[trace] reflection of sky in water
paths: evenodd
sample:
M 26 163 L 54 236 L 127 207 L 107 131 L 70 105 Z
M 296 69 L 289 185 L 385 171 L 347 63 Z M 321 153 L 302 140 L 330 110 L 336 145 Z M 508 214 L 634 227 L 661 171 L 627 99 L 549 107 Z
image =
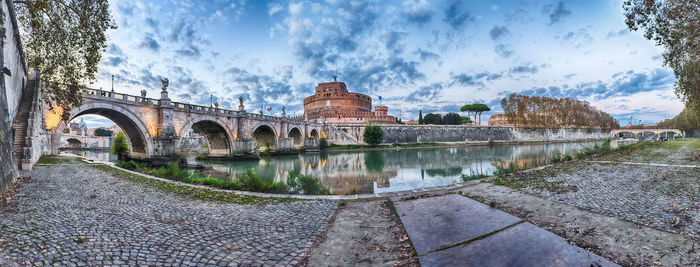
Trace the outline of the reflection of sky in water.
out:
M 446 177 L 436 176 L 432 176 L 425 174 L 421 177 L 421 169 L 401 169 L 396 177 L 390 179 L 390 187 L 384 188 L 377 187 L 377 183 L 374 184 L 374 193 L 379 193 L 400 191 L 437 186 L 448 185 L 461 181 L 461 176 L 452 176 Z
M 462 181 L 462 174 L 469 176 L 479 174 L 491 175 L 495 170 L 494 164 L 512 164 L 519 168 L 530 168 L 546 164 L 552 156 L 564 153 L 572 154 L 587 147 L 592 147 L 596 142 L 585 142 L 583 143 L 558 143 L 518 145 L 470 146 L 465 147 L 361 151 L 321 153 L 312 153 L 264 158 L 258 161 L 212 162 L 201 162 L 211 166 L 216 172 L 211 174 L 222 179 L 231 180 L 238 173 L 251 169 L 264 179 L 273 179 L 278 182 L 285 182 L 288 174 L 293 172 L 316 177 L 335 194 L 348 194 L 354 189 L 359 193 L 390 192 L 446 185 Z M 103 161 L 112 160 L 108 151 L 77 151 L 73 153 Z M 194 155 L 189 160 L 194 164 Z

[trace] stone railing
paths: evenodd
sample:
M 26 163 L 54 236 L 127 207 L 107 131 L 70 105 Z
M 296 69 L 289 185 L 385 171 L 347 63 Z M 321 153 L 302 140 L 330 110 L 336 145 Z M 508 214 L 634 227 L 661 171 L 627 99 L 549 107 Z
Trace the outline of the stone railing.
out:
M 138 96 L 120 93 L 97 89 L 87 88 L 83 88 L 83 96 L 88 98 L 97 99 L 101 99 L 109 101 L 114 101 L 122 103 L 132 104 L 144 106 L 161 107 L 163 103 L 167 103 L 168 107 L 173 109 L 187 112 L 208 114 L 224 116 L 242 116 L 244 115 L 251 118 L 261 120 L 285 120 L 292 123 L 302 124 L 306 122 L 302 119 L 294 118 L 284 118 L 256 113 L 244 112 L 240 111 L 186 103 L 176 102 L 163 102 L 159 99 Z

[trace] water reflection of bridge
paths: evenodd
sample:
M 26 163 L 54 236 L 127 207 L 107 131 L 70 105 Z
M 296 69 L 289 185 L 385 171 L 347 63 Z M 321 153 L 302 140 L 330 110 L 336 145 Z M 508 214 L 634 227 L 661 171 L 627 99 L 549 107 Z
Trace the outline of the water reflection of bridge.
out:
M 371 193 L 380 188 L 386 189 L 391 186 L 391 180 L 397 178 L 400 170 L 412 169 L 421 174 L 419 179 L 427 180 L 440 177 L 460 181 L 462 174 L 491 174 L 495 168 L 492 163 L 498 160 L 521 168 L 537 166 L 546 162 L 553 154 L 572 153 L 586 146 L 592 146 L 593 143 L 560 143 L 556 144 L 476 146 L 453 148 L 391 150 L 345 152 L 318 154 L 309 153 L 300 155 L 267 158 L 256 162 L 239 162 L 229 165 L 215 165 L 216 170 L 239 173 L 253 167 L 264 178 L 273 178 L 278 182 L 284 182 L 290 171 L 320 178 L 323 184 L 331 189 L 333 193 L 340 194 L 349 193 L 354 189 L 361 193 Z

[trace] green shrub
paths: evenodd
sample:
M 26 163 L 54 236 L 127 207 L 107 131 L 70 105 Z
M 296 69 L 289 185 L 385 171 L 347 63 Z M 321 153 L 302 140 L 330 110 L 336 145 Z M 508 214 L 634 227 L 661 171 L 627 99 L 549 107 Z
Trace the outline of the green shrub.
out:
M 128 161 L 118 161 L 114 164 L 118 167 L 130 170 L 142 171 L 147 169 L 146 164 L 147 163 L 138 163 L 132 160 Z
M 145 173 L 155 176 L 192 184 L 197 184 L 210 186 L 225 189 L 238 190 L 267 193 L 290 194 L 330 194 L 330 190 L 322 185 L 319 180 L 311 176 L 297 175 L 290 173 L 288 183 L 269 181 L 263 179 L 250 169 L 237 175 L 235 181 L 223 180 L 214 177 L 210 177 L 198 171 L 193 171 L 179 168 L 178 164 L 169 164 L 169 165 L 151 169 L 147 168 L 145 163 L 139 163 L 132 161 L 119 161 L 114 164 L 122 168 L 139 171 Z
M 488 175 L 480 173 L 475 173 L 477 174 L 465 175 L 467 174 L 462 174 L 461 177 L 464 182 L 473 180 L 482 179 L 480 178 L 488 177 Z
M 369 125 L 365 127 L 363 137 L 364 142 L 371 146 L 371 147 L 375 147 L 381 143 L 384 135 L 384 133 L 380 126 L 374 125 Z
M 311 176 L 298 174 L 290 172 L 287 179 L 287 184 L 291 192 L 299 194 L 312 195 L 325 195 L 330 194 L 330 190 L 321 184 L 319 180 Z
M 518 171 L 517 167 L 511 162 L 507 166 L 504 160 L 499 159 L 495 162 L 491 164 L 497 169 L 494 172 L 494 176 L 499 176 L 511 173 L 517 172 Z
M 550 160 L 550 163 L 557 163 L 561 162 L 561 156 L 558 154 L 554 154 Z
M 128 141 L 124 133 L 125 132 L 119 132 L 116 136 L 113 141 L 114 143 L 112 147 L 111 153 L 114 155 L 124 155 L 129 153 L 129 146 Z
M 571 161 L 573 158 L 571 154 L 565 154 L 563 157 L 563 161 Z
M 320 138 L 319 142 L 319 146 L 320 150 L 326 150 L 328 148 L 328 144 L 326 138 Z

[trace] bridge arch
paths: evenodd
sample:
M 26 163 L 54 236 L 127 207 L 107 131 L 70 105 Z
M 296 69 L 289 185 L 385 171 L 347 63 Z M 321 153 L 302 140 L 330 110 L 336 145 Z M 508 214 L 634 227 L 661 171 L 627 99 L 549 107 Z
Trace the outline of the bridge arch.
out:
M 637 138 L 637 134 L 634 133 L 630 131 L 619 131 L 615 133 L 614 132 L 614 136 L 620 138 Z
M 87 103 L 70 111 L 69 122 L 78 117 L 84 115 L 97 115 L 102 116 L 112 121 L 122 129 L 129 140 L 130 144 L 132 157 L 141 158 L 147 158 L 153 155 L 153 146 L 149 132 L 147 127 L 140 117 L 120 105 L 111 103 L 98 103 L 94 102 Z M 60 136 L 66 126 L 66 122 L 60 122 L 55 130 Z
M 293 144 L 296 146 L 303 145 L 303 135 L 301 129 L 298 127 L 295 126 L 291 128 L 288 134 L 289 139 L 290 138 L 293 138 Z
M 637 139 L 643 140 L 656 139 L 656 133 L 653 131 L 641 131 L 637 133 Z
M 269 144 L 271 150 L 277 149 L 277 139 L 278 134 L 276 133 L 274 128 L 269 125 L 265 124 L 258 125 L 253 131 L 252 136 L 254 140 L 256 148 L 257 146 L 261 150 L 265 150 L 267 145 Z
M 318 139 L 320 137 L 319 132 L 316 128 L 314 128 L 310 131 L 309 136 L 311 138 Z
M 676 136 L 681 136 L 681 132 L 680 134 L 679 131 L 674 131 L 668 130 L 670 131 L 665 131 L 658 133 L 658 137 L 661 138 L 672 138 Z
M 181 136 L 186 136 L 193 132 L 193 128 L 199 130 L 206 140 L 209 153 L 213 155 L 227 155 L 231 153 L 232 141 L 233 139 L 231 135 L 232 131 L 228 128 L 226 123 L 215 117 L 208 118 L 194 119 L 189 121 L 180 129 L 179 134 Z
M 84 144 L 78 139 L 76 138 L 70 138 L 66 140 L 68 146 L 66 147 L 73 148 L 79 148 L 83 147 Z

